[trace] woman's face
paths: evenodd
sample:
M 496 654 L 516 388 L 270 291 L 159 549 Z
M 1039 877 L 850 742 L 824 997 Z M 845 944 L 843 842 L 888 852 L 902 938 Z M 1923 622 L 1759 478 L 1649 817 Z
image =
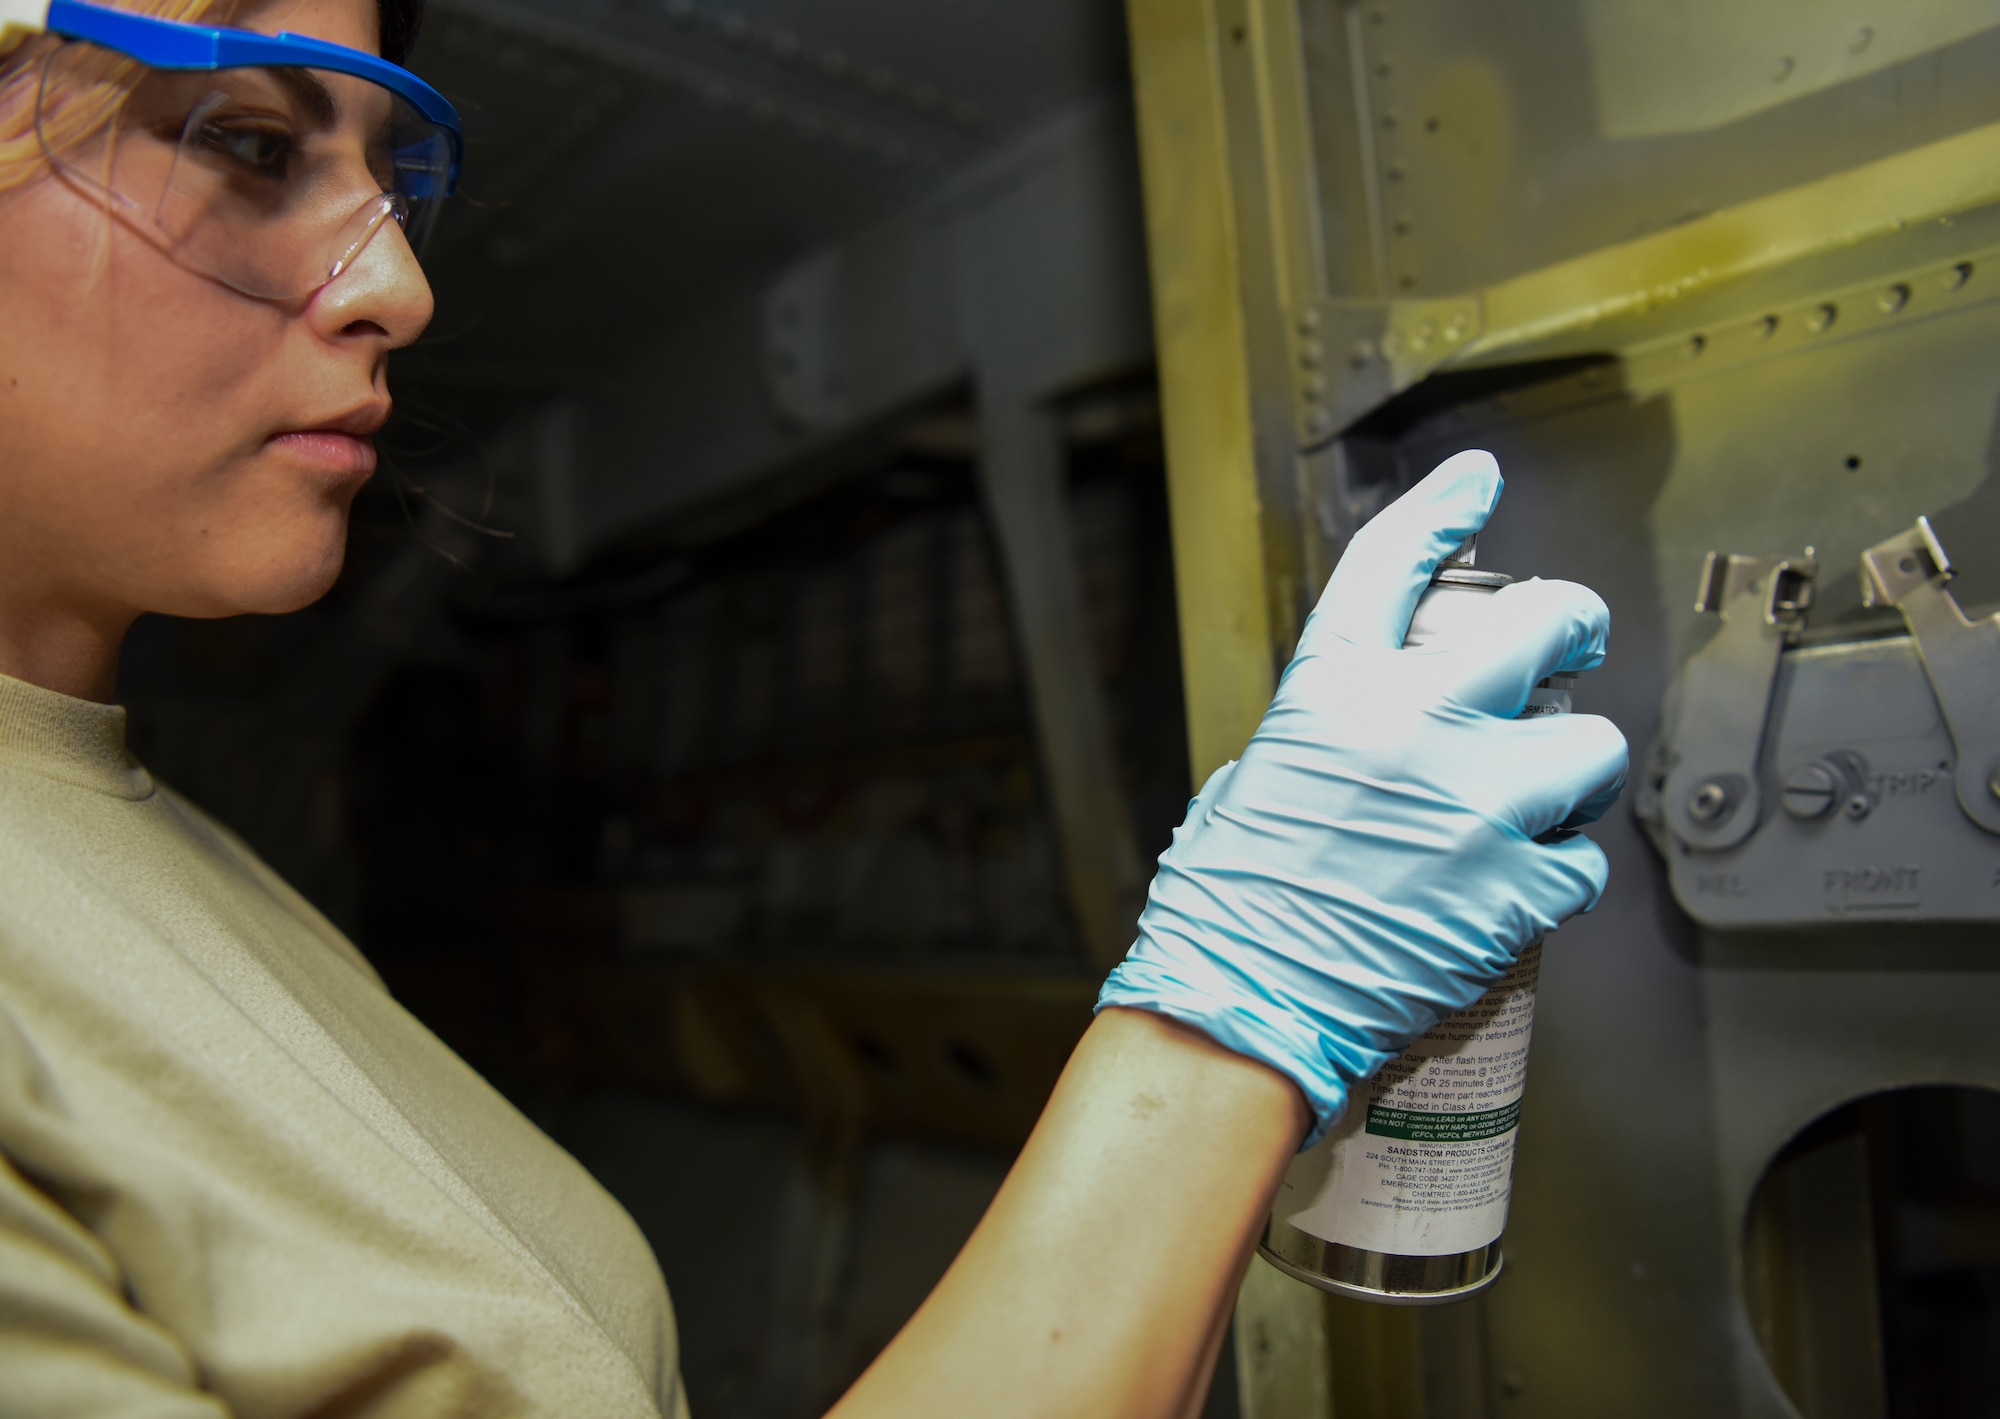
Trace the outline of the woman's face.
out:
M 371 437 L 388 416 L 387 355 L 417 338 L 433 314 L 432 293 L 395 224 L 381 230 L 349 269 L 309 298 L 284 304 L 253 299 L 179 265 L 64 181 L 43 179 L 0 200 L 0 602 L 41 604 L 108 623 L 146 612 L 202 617 L 295 611 L 326 593 L 341 569 L 351 500 L 376 468 Z M 236 15 L 233 23 L 268 32 L 287 30 L 373 51 L 377 43 L 376 0 L 280 0 Z

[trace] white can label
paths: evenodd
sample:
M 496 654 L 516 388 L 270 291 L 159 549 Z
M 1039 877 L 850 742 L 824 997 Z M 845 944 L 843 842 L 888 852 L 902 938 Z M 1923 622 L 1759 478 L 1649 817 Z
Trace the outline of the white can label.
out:
M 1276 1218 L 1323 1240 L 1396 1255 L 1451 1255 L 1483 1248 L 1504 1232 L 1532 1024 L 1541 944 L 1527 947 L 1509 974 L 1474 1005 L 1446 1019 L 1380 1072 L 1328 1137 L 1292 1162 L 1273 1208 Z

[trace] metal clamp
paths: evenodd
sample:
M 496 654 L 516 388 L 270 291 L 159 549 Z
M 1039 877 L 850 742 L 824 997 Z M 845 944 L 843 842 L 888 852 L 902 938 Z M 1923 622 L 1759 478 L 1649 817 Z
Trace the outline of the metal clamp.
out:
M 1673 733 L 1672 764 L 1661 793 L 1661 806 L 1673 835 L 1694 849 L 1717 850 L 1733 847 L 1749 836 L 1761 818 L 1758 763 L 1781 654 L 1802 628 L 1812 602 L 1818 563 L 1812 548 L 1798 558 L 1708 554 L 1695 600 L 1698 613 L 1720 612 L 1722 629 L 1688 664 L 1683 675 Z
M 1865 551 L 1859 563 L 1866 604 L 1897 608 L 1906 623 L 1956 749 L 1956 796 L 1965 814 L 1982 829 L 2000 835 L 2000 614 L 1972 622 L 1946 588 L 1955 571 L 1927 519 L 1919 516 L 1914 527 Z

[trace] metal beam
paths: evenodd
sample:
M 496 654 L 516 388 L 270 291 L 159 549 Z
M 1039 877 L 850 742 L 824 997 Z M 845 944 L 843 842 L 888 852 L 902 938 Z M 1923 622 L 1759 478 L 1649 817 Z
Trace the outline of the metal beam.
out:
M 967 156 L 987 134 L 988 118 L 973 107 L 949 101 L 929 87 L 825 45 L 810 45 L 794 32 L 687 4 L 670 4 L 651 11 L 592 0 L 564 0 L 554 7 L 527 0 L 439 0 L 438 8 L 623 71 L 648 82 L 674 88 L 755 121 L 781 125 L 798 137 L 868 151 L 886 162 L 934 167 Z
M 981 399 L 979 422 L 982 486 L 998 545 L 1017 643 L 1031 701 L 1047 791 L 1058 829 L 1071 896 L 1092 961 L 1107 973 L 1131 945 L 1143 885 L 1129 806 L 1119 775 L 1100 675 L 1092 654 L 1068 508 L 1066 454 L 1057 417 L 1049 408 L 1002 396 Z
M 1272 624 L 1252 409 L 1250 335 L 1239 273 L 1242 265 L 1226 98 L 1219 60 L 1220 22 L 1213 0 L 1129 0 L 1134 72 L 1170 492 L 1191 759 L 1196 783 L 1241 751 L 1260 720 L 1274 686 Z

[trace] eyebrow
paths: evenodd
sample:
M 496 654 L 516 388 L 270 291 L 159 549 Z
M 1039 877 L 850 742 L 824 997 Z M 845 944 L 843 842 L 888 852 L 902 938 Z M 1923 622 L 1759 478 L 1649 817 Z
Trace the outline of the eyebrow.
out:
M 338 119 L 339 106 L 331 90 L 315 75 L 305 69 L 293 67 L 274 67 L 271 71 L 280 83 L 292 93 L 313 121 L 323 127 L 332 127 Z

